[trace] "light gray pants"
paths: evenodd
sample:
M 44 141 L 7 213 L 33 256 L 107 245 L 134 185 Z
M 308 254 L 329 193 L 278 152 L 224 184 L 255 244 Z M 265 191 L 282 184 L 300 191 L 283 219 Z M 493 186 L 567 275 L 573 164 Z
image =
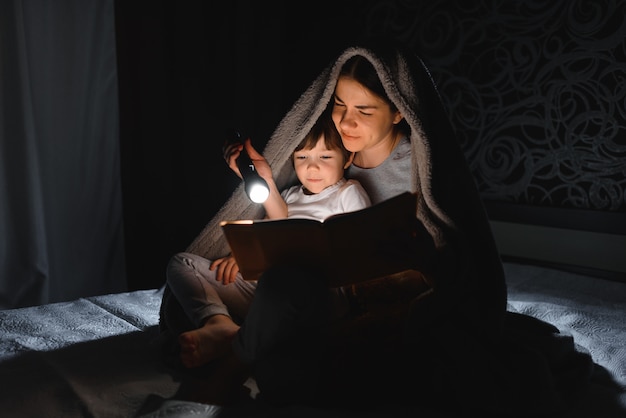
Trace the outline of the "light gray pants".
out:
M 225 285 L 221 282 L 216 280 L 216 271 L 209 270 L 212 261 L 194 254 L 182 252 L 172 257 L 167 267 L 167 282 L 172 292 L 182 307 L 186 315 L 196 327 L 200 327 L 207 318 L 216 314 L 222 314 L 230 317 L 239 324 L 246 317 L 257 286 L 257 281 L 245 281 L 239 273 L 235 282 L 231 284 Z

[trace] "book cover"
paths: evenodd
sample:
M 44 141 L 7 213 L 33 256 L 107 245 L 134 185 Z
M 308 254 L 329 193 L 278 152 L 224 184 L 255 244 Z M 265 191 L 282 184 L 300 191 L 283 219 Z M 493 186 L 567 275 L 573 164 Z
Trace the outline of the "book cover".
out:
M 311 266 L 323 270 L 330 281 L 329 286 L 342 286 L 419 268 L 418 245 L 431 238 L 416 218 L 417 196 L 413 193 L 407 192 L 359 211 L 334 215 L 323 221 L 293 218 L 276 220 L 248 220 L 222 221 L 221 226 L 244 279 L 257 280 L 264 271 L 275 265 Z

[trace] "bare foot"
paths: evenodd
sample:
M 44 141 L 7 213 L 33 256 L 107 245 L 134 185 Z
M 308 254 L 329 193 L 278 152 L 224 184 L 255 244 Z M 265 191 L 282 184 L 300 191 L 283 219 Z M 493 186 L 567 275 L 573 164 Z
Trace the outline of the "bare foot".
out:
M 202 327 L 181 334 L 178 339 L 180 347 L 180 358 L 183 365 L 188 368 L 198 367 L 224 355 L 230 350 L 230 345 L 240 327 L 232 321 L 232 319 L 224 315 L 214 315 L 207 320 Z

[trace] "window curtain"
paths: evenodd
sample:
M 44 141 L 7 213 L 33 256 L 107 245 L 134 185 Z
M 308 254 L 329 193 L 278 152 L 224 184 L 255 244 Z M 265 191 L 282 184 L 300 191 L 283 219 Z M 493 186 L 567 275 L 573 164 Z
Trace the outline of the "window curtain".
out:
M 80 297 L 118 292 L 126 289 L 120 174 L 118 101 L 113 0 L 1 0 L 0 5 L 0 309 L 29 306 L 75 299 Z

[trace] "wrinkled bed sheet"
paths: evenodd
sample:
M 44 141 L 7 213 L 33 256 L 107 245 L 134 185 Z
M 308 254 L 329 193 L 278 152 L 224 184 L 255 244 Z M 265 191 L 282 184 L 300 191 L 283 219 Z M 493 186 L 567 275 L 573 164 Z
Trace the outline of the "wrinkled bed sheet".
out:
M 75 301 L 28 308 L 0 311 L 0 417 L 141 417 L 145 418 L 200 417 L 320 417 L 407 417 L 419 412 L 420 416 L 433 417 L 448 416 L 442 411 L 428 411 L 405 408 L 372 409 L 355 411 L 336 411 L 299 407 L 266 410 L 250 405 L 229 408 L 170 400 L 181 384 L 175 375 L 162 361 L 157 323 L 162 290 L 146 290 L 80 299 Z M 626 417 L 626 284 L 608 281 L 535 266 L 505 263 L 509 293 L 509 310 L 534 316 L 553 324 L 564 334 L 571 335 L 582 350 L 591 353 L 595 366 L 589 390 L 568 412 L 568 417 Z

